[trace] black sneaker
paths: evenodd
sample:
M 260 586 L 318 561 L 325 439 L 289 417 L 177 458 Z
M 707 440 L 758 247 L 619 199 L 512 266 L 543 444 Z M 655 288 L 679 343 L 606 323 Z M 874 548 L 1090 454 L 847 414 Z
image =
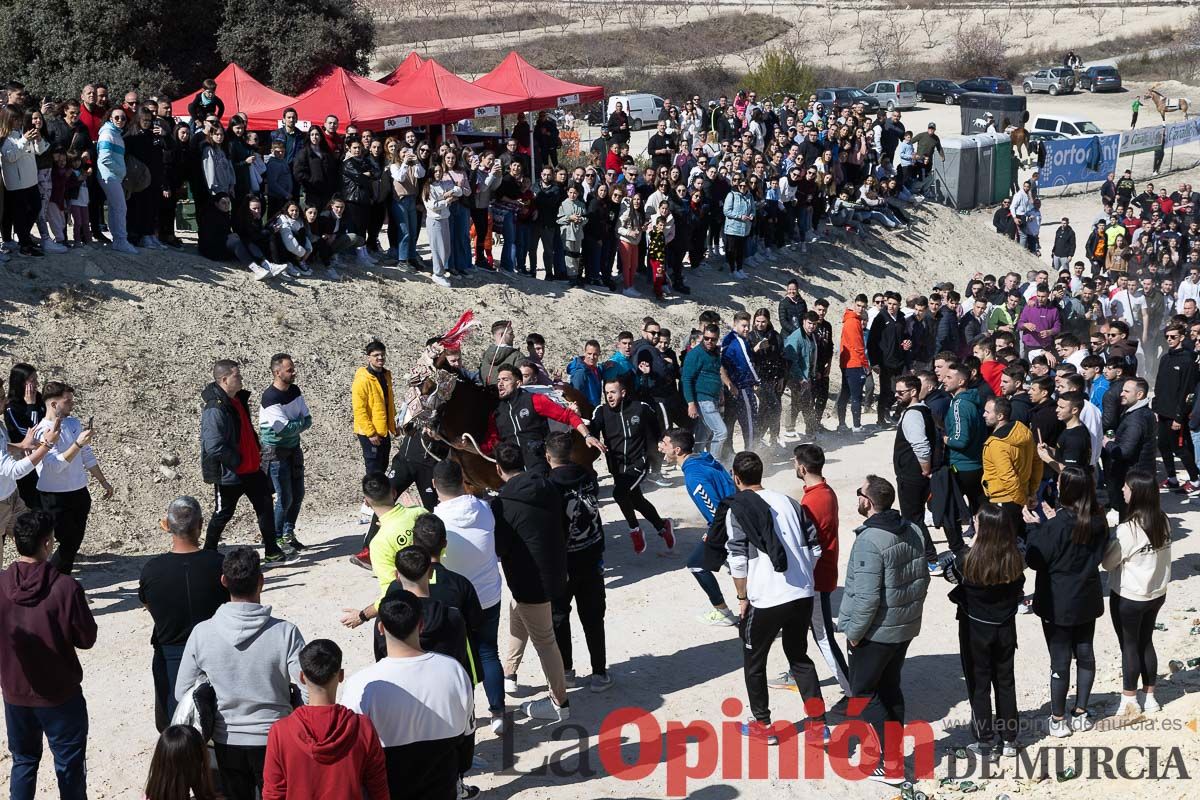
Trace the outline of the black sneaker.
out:
M 305 550 L 307 546 L 303 544 L 292 534 L 287 540 L 290 548 L 296 551 L 301 551 Z
M 877 782 L 892 786 L 900 786 L 905 783 L 904 775 L 890 776 L 885 772 L 884 767 L 880 764 L 868 777 L 868 779 Z

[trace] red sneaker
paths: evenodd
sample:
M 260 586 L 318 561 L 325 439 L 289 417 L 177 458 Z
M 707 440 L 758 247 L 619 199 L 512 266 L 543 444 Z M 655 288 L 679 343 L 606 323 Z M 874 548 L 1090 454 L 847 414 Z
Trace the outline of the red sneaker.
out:
M 1170 491 L 1178 490 L 1179 484 L 1175 478 L 1167 478 L 1160 482 L 1159 487 L 1160 492 L 1164 493 Z
M 635 554 L 641 554 L 645 552 L 646 548 L 646 543 L 644 535 L 640 528 L 634 528 L 629 531 L 629 536 L 631 540 Z
M 664 526 L 658 533 L 663 539 L 668 551 L 673 550 L 675 545 L 675 538 L 673 530 L 673 521 L 669 518 L 664 520 Z
M 372 570 L 372 567 L 369 548 L 363 548 L 360 552 L 349 557 L 350 562 L 353 564 L 369 571 Z
M 1200 485 L 1189 480 L 1180 485 L 1176 491 L 1181 494 L 1190 495 L 1200 489 Z

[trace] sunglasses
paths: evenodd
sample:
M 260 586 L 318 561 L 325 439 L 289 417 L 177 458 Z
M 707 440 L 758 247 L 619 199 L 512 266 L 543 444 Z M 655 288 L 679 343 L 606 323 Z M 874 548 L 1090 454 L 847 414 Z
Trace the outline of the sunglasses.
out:
M 703 341 L 712 343 L 716 343 L 719 341 L 719 337 L 703 336 Z
M 659 330 L 655 330 L 643 329 L 645 333 L 647 333 L 653 336 L 657 336 L 661 335 Z

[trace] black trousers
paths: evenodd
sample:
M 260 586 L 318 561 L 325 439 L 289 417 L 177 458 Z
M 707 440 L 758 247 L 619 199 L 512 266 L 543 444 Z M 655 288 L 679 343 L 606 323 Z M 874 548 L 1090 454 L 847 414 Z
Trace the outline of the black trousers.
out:
M 777 606 L 762 608 L 750 606 L 739 624 L 743 645 L 743 669 L 750 709 L 755 719 L 768 725 L 771 721 L 766 674 L 766 667 L 772 644 L 782 630 L 782 645 L 789 664 L 789 669 L 804 700 L 822 699 L 819 683 L 814 664 L 807 654 L 807 645 L 813 607 L 813 597 L 797 599 Z
M 1180 430 L 1172 430 L 1172 424 L 1176 421 L 1162 416 L 1158 421 L 1158 446 L 1168 479 L 1175 479 L 1175 455 L 1179 456 L 1191 482 L 1195 482 L 1200 478 L 1190 433 L 1185 419 Z
M 10 217 L 16 237 L 21 247 L 25 248 L 34 247 L 34 242 L 31 231 L 37 220 L 40 208 L 40 195 L 36 185 L 18 190 L 6 189 L 4 207 L 6 216 Z
M 880 754 L 887 752 L 884 743 L 884 722 L 897 722 L 903 725 L 905 714 L 905 704 L 901 683 L 903 664 L 910 642 L 896 643 L 887 643 L 864 640 L 849 649 L 851 697 L 868 698 L 868 703 L 859 716 L 873 726 L 880 744 Z
M 967 471 L 955 470 L 955 478 L 963 492 L 968 506 L 970 517 L 972 521 L 980 506 L 980 502 L 983 497 L 982 476 L 982 469 Z M 965 547 L 960 524 L 956 521 L 945 526 L 944 530 L 946 534 L 948 543 L 952 552 L 956 554 L 962 551 Z
M 1138 688 L 1139 678 L 1143 687 L 1156 686 L 1158 664 L 1156 651 L 1153 644 L 1154 625 L 1158 614 L 1165 601 L 1165 595 L 1148 601 L 1137 601 L 1124 598 L 1111 591 L 1109 605 L 1113 626 L 1118 637 L 1122 658 L 1123 690 L 1134 691 Z
M 959 620 L 960 654 L 972 712 L 972 725 L 977 742 L 990 745 L 998 737 L 1004 743 L 1014 743 L 1017 738 L 1017 705 L 1014 669 L 1017 637 L 1014 618 L 998 625 L 984 623 L 964 617 Z M 995 692 L 995 715 L 992 708 L 992 696 Z
M 901 374 L 902 369 L 893 370 L 882 364 L 879 368 L 878 384 L 876 388 L 877 402 L 877 420 L 880 427 L 891 420 L 890 410 L 894 402 L 894 380 Z
M 58 541 L 58 547 L 50 560 L 51 564 L 65 575 L 70 575 L 73 569 L 73 564 L 84 537 L 91 506 L 91 498 L 88 490 L 85 488 L 69 492 L 41 492 L 42 509 L 53 516 L 55 535 Z
M 613 497 L 631 529 L 638 527 L 636 514 L 640 512 L 645 519 L 652 524 L 656 533 L 664 528 L 663 520 L 652 503 L 643 495 L 640 485 L 648 473 L 646 465 L 636 468 L 615 469 L 615 464 L 609 466 L 614 478 Z
M 235 513 L 238 501 L 244 496 L 249 500 L 256 516 L 264 549 L 267 555 L 278 553 L 280 549 L 275 540 L 275 531 L 273 501 L 273 487 L 269 478 L 259 470 L 241 477 L 238 483 L 214 486 L 214 512 L 210 518 L 206 530 L 205 549 L 216 550 L 223 532 Z
M 474 247 L 474 258 L 476 266 L 484 267 L 490 263 L 486 246 L 490 212 L 488 208 L 471 208 L 470 210 L 470 216 L 475 229 L 476 235 Z
M 423 507 L 431 513 L 438 502 L 436 493 L 432 484 L 432 468 L 422 463 L 409 461 L 398 454 L 392 461 L 390 482 L 398 496 L 415 484 Z M 367 547 L 379 529 L 379 520 L 378 515 L 373 514 L 369 527 L 364 539 L 363 547 Z
M 244 746 L 214 743 L 214 747 L 221 787 L 226 800 L 256 800 L 262 789 L 266 746 Z
M 918 473 L 914 475 L 897 475 L 897 494 L 902 518 L 915 524 L 922 533 L 926 562 L 937 561 L 937 552 L 925 521 L 926 502 L 930 491 L 930 480 Z
M 592 674 L 607 674 L 606 645 L 604 623 L 606 600 L 602 561 L 596 560 L 581 564 L 568 564 L 567 586 L 565 594 L 552 600 L 552 619 L 556 641 L 561 654 L 565 670 L 573 670 L 573 650 L 570 614 L 574 600 L 588 649 Z
M 812 392 L 814 408 L 814 417 L 819 428 L 826 407 L 830 397 L 830 384 L 828 374 L 826 374 L 822 377 L 814 378 L 812 382 Z
M 90 226 L 93 238 L 99 240 L 103 235 L 101 226 L 104 221 L 104 208 L 106 201 L 106 196 L 99 181 L 99 171 L 94 169 L 87 182 L 89 202 L 88 207 Z

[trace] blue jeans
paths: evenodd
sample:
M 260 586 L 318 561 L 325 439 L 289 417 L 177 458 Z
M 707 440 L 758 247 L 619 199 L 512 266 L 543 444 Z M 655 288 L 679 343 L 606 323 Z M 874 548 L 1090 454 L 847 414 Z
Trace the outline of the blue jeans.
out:
M 287 538 L 292 537 L 305 493 L 303 452 L 300 448 L 296 448 L 281 456 L 277 450 L 277 458 L 268 462 L 268 474 L 273 485 L 275 494 L 274 515 L 274 522 L 276 538 Z
M 470 212 L 464 203 L 458 202 L 451 205 L 450 214 L 450 252 L 449 265 L 451 269 L 466 271 L 473 269 L 470 235 L 471 221 Z
M 396 249 L 395 257 L 399 260 L 404 261 L 414 260 L 418 257 L 416 249 L 419 232 L 419 225 L 415 197 L 410 195 L 402 198 L 395 199 L 391 206 L 391 224 L 397 228 Z
M 497 209 L 493 215 L 493 227 L 500 231 L 503 237 L 503 243 L 499 269 L 510 272 L 514 271 L 517 260 L 517 226 L 514 213 Z
M 515 258 L 514 267 L 523 270 L 530 253 L 530 249 L 534 246 L 535 236 L 535 232 L 532 224 L 516 222 L 515 227 Z
M 153 650 L 152 673 L 155 695 L 155 713 L 156 727 L 160 732 L 169 726 L 177 706 L 174 689 L 184 650 L 184 645 L 156 645 Z
M 706 594 L 712 607 L 725 606 L 724 597 L 714 573 L 704 568 L 704 556 L 707 545 L 704 540 L 697 542 L 687 562 L 686 566 Z
M 56 707 L 28 707 L 4 703 L 8 745 L 12 758 L 9 800 L 33 800 L 36 792 L 37 774 L 43 750 L 42 739 L 44 734 L 52 752 L 60 799 L 65 800 L 86 800 L 86 750 L 88 730 L 88 717 L 85 699 L 81 691 L 76 697 Z
M 842 369 L 842 382 L 837 401 L 837 409 L 840 428 L 845 426 L 846 405 L 848 400 L 851 408 L 853 427 L 861 427 L 861 414 L 863 395 L 866 377 L 865 369 L 860 367 Z
M 704 432 L 697 430 L 697 434 L 704 434 L 698 437 L 697 446 L 710 452 L 716 457 L 727 436 L 728 432 L 717 403 L 715 400 L 698 400 L 697 403 L 700 414 L 700 425 Z
M 807 207 L 799 207 L 797 210 L 797 217 L 800 239 L 806 239 L 813 233 L 812 228 L 813 212 L 811 206 Z
M 483 610 L 483 624 L 478 637 L 479 653 L 483 671 L 483 683 L 489 706 L 491 713 L 502 713 L 505 705 L 505 699 L 503 687 L 503 671 L 498 652 L 498 631 L 501 603 L 497 603 L 491 607 Z

